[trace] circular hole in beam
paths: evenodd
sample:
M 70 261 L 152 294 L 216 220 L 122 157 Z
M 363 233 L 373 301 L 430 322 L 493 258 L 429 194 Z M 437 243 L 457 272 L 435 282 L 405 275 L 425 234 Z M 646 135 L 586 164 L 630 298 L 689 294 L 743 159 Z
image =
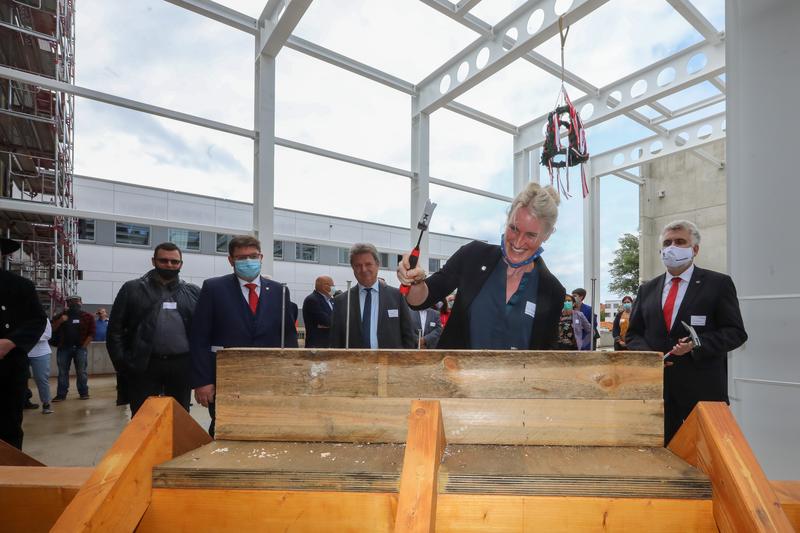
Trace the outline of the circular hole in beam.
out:
M 691 58 L 687 63 L 686 70 L 689 75 L 694 74 L 704 69 L 708 62 L 706 55 L 702 53 L 698 53 Z
M 612 161 L 614 165 L 619 165 L 623 164 L 625 160 L 625 157 L 623 153 L 618 153 L 614 156 Z
M 456 78 L 458 82 L 463 82 L 468 75 L 470 70 L 470 66 L 468 62 L 464 61 L 459 67 L 457 71 Z
M 516 45 L 518 37 L 518 31 L 516 27 L 512 27 L 507 30 L 505 34 L 505 38 L 503 44 L 504 50 L 508 51 Z
M 622 99 L 622 93 L 617 90 L 610 93 L 608 97 L 606 102 L 608 109 L 613 109 L 618 106 Z
M 704 124 L 698 129 L 697 136 L 700 139 L 705 139 L 711 136 L 713 132 L 713 127 L 709 124 Z
M 593 115 L 594 111 L 594 106 L 591 102 L 587 102 L 582 108 L 579 113 L 582 120 L 587 120 Z
M 490 51 L 488 47 L 483 47 L 478 53 L 476 60 L 476 68 L 481 69 L 487 65 L 490 58 Z
M 632 98 L 637 98 L 643 95 L 647 91 L 648 85 L 646 80 L 640 79 L 631 87 L 630 94 Z
M 556 0 L 554 7 L 554 11 L 557 16 L 563 15 L 569 10 L 573 3 L 573 0 Z
M 654 155 L 659 153 L 663 150 L 664 146 L 662 141 L 658 140 L 656 140 L 650 145 L 649 150 L 650 154 Z
M 441 94 L 444 94 L 450 89 L 452 80 L 451 80 L 451 75 L 447 74 L 441 79 L 439 89 Z
M 544 19 L 544 11 L 541 9 L 536 9 L 530 16 L 527 22 L 526 29 L 528 34 L 532 35 L 538 31 L 541 27 L 543 23 Z
M 657 77 L 657 84 L 659 87 L 663 87 L 671 83 L 675 80 L 676 76 L 676 72 L 675 68 L 671 67 L 667 67 L 660 72 Z
M 676 146 L 683 146 L 687 144 L 690 138 L 688 132 L 683 131 L 685 132 L 681 132 L 676 136 L 675 141 Z

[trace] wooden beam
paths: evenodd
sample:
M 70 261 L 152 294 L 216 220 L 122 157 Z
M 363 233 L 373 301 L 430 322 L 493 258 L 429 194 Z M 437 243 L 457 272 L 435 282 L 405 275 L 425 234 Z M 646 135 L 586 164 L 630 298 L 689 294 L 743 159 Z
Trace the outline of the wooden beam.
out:
M 793 529 L 779 502 L 778 497 L 767 479 L 727 405 L 721 402 L 699 402 L 670 443 L 669 448 L 690 463 L 707 473 L 712 482 L 714 518 L 721 532 L 747 531 L 762 532 L 791 532 Z
M 436 518 L 436 506 L 438 487 L 438 471 L 446 444 L 440 402 L 416 400 L 411 402 L 411 411 L 408 418 L 408 432 L 400 481 L 400 491 L 395 526 L 395 533 L 434 533 Z
M 152 487 L 152 466 L 172 459 L 174 449 L 187 449 L 191 444 L 192 437 L 181 439 L 178 445 L 173 436 L 176 417 L 185 427 L 186 419 L 181 415 L 186 412 L 174 399 L 167 397 L 151 397 L 145 403 L 95 469 L 91 476 L 67 507 L 51 530 L 56 532 L 97 531 L 133 531 L 149 505 Z M 199 438 L 195 431 L 196 446 L 204 444 L 208 440 Z
M 776 494 L 784 512 L 796 531 L 800 531 L 800 481 L 771 481 L 771 484 Z
M 347 533 L 352 532 L 389 533 L 394 531 L 394 518 L 398 503 L 396 494 L 383 493 L 195 489 L 156 489 L 152 492 L 152 502 L 137 529 L 138 533 L 171 533 L 175 531 L 207 530 L 211 523 L 217 533 L 237 533 L 243 530 L 331 533 Z M 716 532 L 710 500 L 655 499 L 637 498 L 606 498 L 440 494 L 437 501 L 436 516 L 436 533 L 492 533 L 545 531 L 571 533 L 575 531 L 673 533 L 677 531 Z
M 92 467 L 49 467 L 4 466 L 0 468 L 0 513 L 3 531 L 48 531 L 53 525 L 80 488 L 88 479 L 93 471 Z
M 44 464 L 33 458 L 2 440 L 0 440 L 0 465 L 9 466 L 45 466 Z
M 447 441 L 456 444 L 504 444 L 596 446 L 663 446 L 663 404 L 661 400 L 493 399 L 446 398 L 441 400 Z M 217 397 L 217 423 L 216 438 L 221 440 L 365 442 L 404 443 L 407 431 L 407 407 L 414 398 L 352 398 L 313 396 L 266 396 L 241 393 L 236 401 L 222 401 Z

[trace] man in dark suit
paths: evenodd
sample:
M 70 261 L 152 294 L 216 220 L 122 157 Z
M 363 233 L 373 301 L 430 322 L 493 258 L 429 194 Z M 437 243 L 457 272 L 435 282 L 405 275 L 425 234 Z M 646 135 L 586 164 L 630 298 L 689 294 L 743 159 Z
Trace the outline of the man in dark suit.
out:
M 442 327 L 440 319 L 440 313 L 435 309 L 430 308 L 421 310 L 411 310 L 412 323 L 414 331 L 417 336 L 417 341 L 420 349 L 435 349 L 437 345 L 442 332 Z
M 681 220 L 668 224 L 661 233 L 662 259 L 668 272 L 655 278 L 640 287 L 630 319 L 626 340 L 630 350 L 658 351 L 669 355 L 666 359 L 664 373 L 665 445 L 670 441 L 698 401 L 728 401 L 727 378 L 727 352 L 736 349 L 747 340 L 734 284 L 729 276 L 695 266 L 692 261 L 699 251 L 700 234 L 696 226 L 688 221 Z M 681 321 L 695 327 L 701 346 L 695 347 Z
M 27 385 L 28 369 L 28 352 L 36 345 L 45 329 L 47 318 L 40 303 L 35 287 L 32 282 L 15 274 L 2 270 L 2 257 L 19 249 L 20 244 L 10 239 L 0 238 L 0 439 L 21 450 L 23 438 L 22 424 Z
M 305 327 L 305 348 L 325 348 L 329 347 L 331 319 L 333 307 L 333 302 L 331 291 L 334 284 L 333 279 L 329 276 L 319 276 L 315 282 L 315 290 L 304 299 L 302 310 Z
M 409 308 L 398 289 L 379 282 L 377 276 L 380 264 L 377 250 L 372 244 L 356 243 L 350 250 L 350 263 L 358 284 L 350 290 L 350 310 L 349 348 L 365 348 L 369 349 L 388 348 L 414 348 L 416 344 Z M 347 318 L 345 313 L 349 293 L 345 292 L 335 297 L 331 328 L 330 348 L 344 348 L 346 344 L 346 326 Z
M 282 297 L 282 285 L 260 275 L 262 256 L 260 242 L 252 236 L 235 236 L 229 243 L 229 261 L 234 270 L 232 274 L 206 280 L 201 290 L 192 321 L 190 333 L 190 350 L 192 362 L 192 386 L 195 390 L 195 399 L 202 405 L 208 407 L 212 420 L 209 432 L 213 437 L 215 413 L 214 403 L 216 374 L 216 352 L 225 347 L 280 347 L 283 330 L 285 347 L 297 347 L 297 337 L 290 305 L 289 291 Z M 282 300 L 285 301 L 283 313 L 281 308 Z M 281 316 L 285 316 L 282 329 Z

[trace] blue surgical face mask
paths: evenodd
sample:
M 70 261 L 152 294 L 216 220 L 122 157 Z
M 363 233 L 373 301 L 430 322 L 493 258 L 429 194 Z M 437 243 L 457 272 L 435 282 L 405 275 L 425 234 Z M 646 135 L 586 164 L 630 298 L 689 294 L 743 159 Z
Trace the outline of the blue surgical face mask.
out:
M 564 310 L 568 311 L 572 311 L 573 309 L 573 302 L 569 301 L 565 301 L 563 306 Z
M 242 259 L 234 261 L 234 269 L 236 274 L 241 278 L 248 281 L 255 279 L 260 274 L 261 268 L 261 259 Z
M 632 304 L 628 302 L 624 302 L 626 303 L 623 303 L 623 307 L 626 311 L 630 311 L 632 307 Z

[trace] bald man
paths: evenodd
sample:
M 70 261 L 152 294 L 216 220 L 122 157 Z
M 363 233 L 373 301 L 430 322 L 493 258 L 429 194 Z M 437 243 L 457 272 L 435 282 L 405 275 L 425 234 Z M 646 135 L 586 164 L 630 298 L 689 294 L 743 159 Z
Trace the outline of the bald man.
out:
M 333 306 L 332 293 L 334 282 L 330 276 L 319 276 L 315 282 L 315 290 L 305 298 L 302 309 L 305 328 L 305 348 L 328 348 L 329 342 L 332 310 Z

